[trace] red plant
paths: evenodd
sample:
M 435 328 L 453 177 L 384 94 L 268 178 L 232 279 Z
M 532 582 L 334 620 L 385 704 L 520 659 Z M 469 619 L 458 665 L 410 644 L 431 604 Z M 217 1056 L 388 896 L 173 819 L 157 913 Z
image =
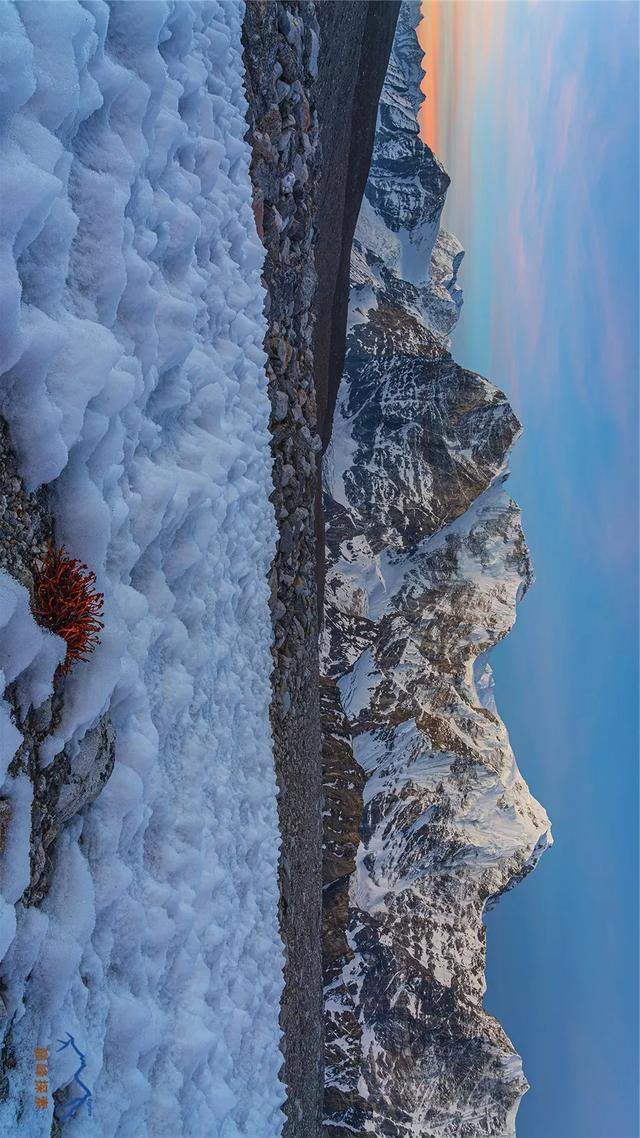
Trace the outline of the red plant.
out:
M 87 654 L 93 652 L 100 642 L 100 631 L 104 626 L 100 618 L 103 613 L 104 596 L 93 589 L 96 581 L 95 573 L 89 571 L 87 566 L 79 561 L 68 557 L 63 546 L 58 550 L 50 543 L 43 562 L 36 566 L 34 577 L 34 593 L 35 599 L 34 614 L 39 623 L 64 639 L 67 645 L 66 657 L 58 668 L 63 674 L 67 674 L 76 660 L 86 660 Z

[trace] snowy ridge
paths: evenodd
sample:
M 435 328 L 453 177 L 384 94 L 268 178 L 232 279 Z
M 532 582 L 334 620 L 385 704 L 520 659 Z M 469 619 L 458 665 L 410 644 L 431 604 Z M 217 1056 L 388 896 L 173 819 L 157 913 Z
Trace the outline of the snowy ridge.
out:
M 456 238 L 438 228 L 449 178 L 418 137 L 415 110 L 418 4 L 404 3 L 381 102 L 372 170 L 354 240 L 347 353 L 324 475 L 327 530 L 326 616 L 324 634 L 326 795 L 334 811 L 325 832 L 326 1121 L 328 1134 L 374 1133 L 397 1138 L 514 1138 L 517 1106 L 527 1086 L 520 1058 L 499 1024 L 485 1012 L 485 911 L 532 869 L 551 840 L 548 818 L 523 781 L 495 703 L 488 653 L 509 631 L 533 576 L 518 509 L 505 490 L 509 451 L 522 429 L 504 394 L 484 378 L 458 366 L 450 356 L 448 339 L 463 300 L 456 279 L 463 252 Z M 351 790 L 340 799 L 335 788 L 341 777 Z
M 48 483 L 57 541 L 95 570 L 106 600 L 103 644 L 87 664 L 77 666 L 64 685 L 62 716 L 40 751 L 43 765 L 77 753 L 80 742 L 108 711 L 116 732 L 116 767 L 97 800 L 74 817 L 58 838 L 51 886 L 40 907 L 19 901 L 29 880 L 30 782 L 24 773 L 6 773 L 21 739 L 7 703 L 1 704 L 2 760 L 0 975 L 10 1050 L 9 1096 L 0 1103 L 0 1129 L 4 1135 L 49 1136 L 52 1107 L 34 1109 L 33 1046 L 50 1047 L 49 1091 L 65 1086 L 73 1076 L 74 1057 L 54 1049 L 70 1031 L 86 1056 L 85 1078 L 95 1107 L 64 1124 L 64 1135 L 272 1138 L 282 1127 L 278 1015 L 283 963 L 277 923 L 278 816 L 268 716 L 271 630 L 266 579 L 275 544 L 263 337 L 262 251 L 252 213 L 240 38 L 242 5 L 225 2 L 113 4 L 2 4 L 3 44 L 0 405 L 27 489 Z M 25 586 L 0 576 L 0 664 L 26 710 L 47 699 L 62 645 L 33 624 Z

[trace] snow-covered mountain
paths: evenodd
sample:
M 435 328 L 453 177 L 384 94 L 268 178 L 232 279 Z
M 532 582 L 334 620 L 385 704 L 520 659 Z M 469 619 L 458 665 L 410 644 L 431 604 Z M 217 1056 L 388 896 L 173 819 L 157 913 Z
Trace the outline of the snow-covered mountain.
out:
M 486 908 L 530 871 L 550 841 L 549 821 L 518 772 L 505 727 L 496 711 L 488 652 L 509 630 L 533 574 L 517 508 L 505 490 L 506 462 L 521 428 L 502 391 L 451 360 L 448 338 L 461 306 L 456 274 L 463 254 L 457 240 L 438 227 L 449 178 L 418 136 L 415 118 L 421 55 L 415 35 L 420 6 L 404 3 L 380 106 L 372 166 L 354 241 L 347 355 L 325 467 L 327 536 L 326 613 L 324 636 L 325 784 L 325 951 L 327 1070 L 325 1114 L 332 1136 L 370 1132 L 390 1138 L 503 1138 L 514 1133 L 516 1108 L 527 1086 L 519 1057 L 499 1024 L 483 1010 Z

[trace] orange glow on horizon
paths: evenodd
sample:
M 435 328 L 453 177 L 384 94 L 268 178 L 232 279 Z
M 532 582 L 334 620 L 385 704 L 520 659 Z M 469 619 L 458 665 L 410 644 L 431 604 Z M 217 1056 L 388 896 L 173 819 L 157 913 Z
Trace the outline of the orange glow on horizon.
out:
M 508 5 L 498 0 L 422 0 L 420 22 L 416 31 L 418 41 L 424 54 L 423 67 L 425 73 L 421 85 L 424 101 L 417 115 L 422 140 L 433 150 L 446 167 L 454 163 L 460 175 L 465 176 L 468 171 L 469 159 L 467 152 L 471 136 L 471 119 L 475 111 L 478 90 L 486 86 L 489 63 L 502 69 L 504 65 L 504 46 L 505 24 Z
M 440 75 L 439 71 L 440 53 L 438 49 L 441 16 L 439 0 L 422 0 L 421 9 L 422 17 L 417 29 L 417 39 L 424 53 L 423 67 L 426 72 L 421 84 L 421 90 L 425 97 L 417 116 L 422 140 L 437 154 L 440 148 L 439 109 Z

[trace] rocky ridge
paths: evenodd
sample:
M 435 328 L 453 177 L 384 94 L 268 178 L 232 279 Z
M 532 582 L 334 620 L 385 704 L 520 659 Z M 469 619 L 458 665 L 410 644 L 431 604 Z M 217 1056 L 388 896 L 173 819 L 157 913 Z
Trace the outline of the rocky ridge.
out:
M 279 817 L 282 842 L 280 865 L 280 922 L 286 957 L 282 1016 L 284 1064 L 282 1076 L 287 1088 L 285 1135 L 289 1138 L 310 1138 L 321 1131 L 323 1074 L 321 930 L 322 784 L 318 646 L 318 571 L 315 505 L 319 497 L 321 434 L 330 420 L 326 390 L 336 369 L 334 357 L 345 330 L 335 332 L 332 310 L 334 296 L 346 294 L 344 286 L 351 236 L 366 178 L 374 132 L 376 98 L 384 76 L 397 10 L 396 3 L 324 3 L 254 0 L 246 6 L 243 33 L 254 210 L 259 234 L 267 251 L 262 278 L 267 292 L 267 380 L 272 409 L 273 496 L 280 540 L 269 578 L 274 631 L 271 721 L 279 792 Z M 322 140 L 334 149 L 328 159 L 322 157 Z
M 327 528 L 326 620 L 323 634 L 325 809 L 324 907 L 326 1072 L 325 1126 L 335 1138 L 370 1132 L 389 1138 L 504 1138 L 514 1134 L 516 1109 L 527 1086 L 519 1057 L 499 1024 L 484 1011 L 485 911 L 531 870 L 550 840 L 548 819 L 520 775 L 494 700 L 488 652 L 509 630 L 533 575 L 517 508 L 505 490 L 508 454 L 521 428 L 502 391 L 451 360 L 448 338 L 461 305 L 457 274 L 463 251 L 456 239 L 438 228 L 449 179 L 438 160 L 419 140 L 415 118 L 421 55 L 415 35 L 420 6 L 404 3 L 379 110 L 372 165 L 354 241 L 346 360 L 324 472 Z
M 263 279 L 267 294 L 267 378 L 272 410 L 273 495 L 279 539 L 270 575 L 272 616 L 274 629 L 271 719 L 279 793 L 278 806 L 281 837 L 280 876 L 280 928 L 286 950 L 285 983 L 281 1015 L 284 1061 L 282 1076 L 287 1089 L 285 1134 L 290 1138 L 318 1132 L 321 1112 L 322 1055 L 321 963 L 319 950 L 321 910 L 321 766 L 314 504 L 319 450 L 313 370 L 313 298 L 315 294 L 316 188 L 320 158 L 318 117 L 313 98 L 320 43 L 314 3 L 248 3 L 243 28 L 252 181 L 257 228 L 266 250 Z

